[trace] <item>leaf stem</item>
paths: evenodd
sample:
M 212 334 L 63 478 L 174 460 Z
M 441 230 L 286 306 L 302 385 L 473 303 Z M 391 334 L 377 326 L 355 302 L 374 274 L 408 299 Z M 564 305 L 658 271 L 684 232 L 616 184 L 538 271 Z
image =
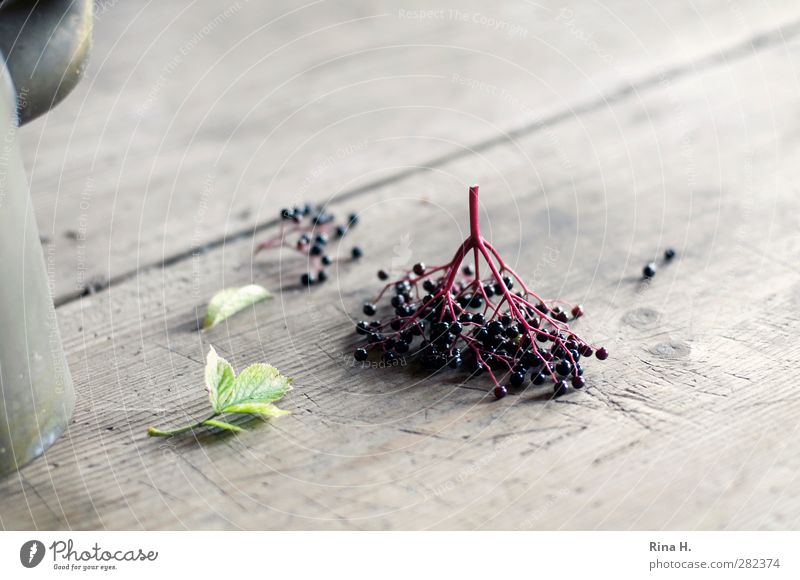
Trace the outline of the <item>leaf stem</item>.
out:
M 203 425 L 207 421 L 218 417 L 221 413 L 215 413 L 207 418 L 190 425 L 178 428 L 166 430 L 161 430 L 154 427 L 148 427 L 148 435 L 155 437 L 167 437 L 183 433 L 194 429 Z

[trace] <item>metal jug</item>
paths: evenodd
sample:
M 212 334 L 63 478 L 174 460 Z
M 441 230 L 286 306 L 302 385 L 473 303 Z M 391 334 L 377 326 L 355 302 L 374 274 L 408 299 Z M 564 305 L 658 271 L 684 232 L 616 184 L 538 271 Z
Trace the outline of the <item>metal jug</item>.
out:
M 0 186 L 0 337 L 0 476 L 10 473 L 41 454 L 66 429 L 74 408 L 74 392 L 60 337 L 43 254 L 17 138 L 19 126 L 50 109 L 68 94 L 80 78 L 88 52 L 92 22 L 92 0 L 42 0 L 35 2 L 12 0 L 0 2 Z

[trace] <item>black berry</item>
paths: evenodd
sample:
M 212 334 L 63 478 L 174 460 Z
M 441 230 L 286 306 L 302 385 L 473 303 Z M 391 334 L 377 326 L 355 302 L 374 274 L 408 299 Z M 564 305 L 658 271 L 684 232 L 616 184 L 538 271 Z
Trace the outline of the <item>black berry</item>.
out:
M 554 384 L 554 397 L 561 397 L 569 392 L 569 386 L 566 380 L 560 380 Z
M 525 375 L 521 372 L 513 372 L 509 378 L 509 382 L 511 386 L 518 387 L 522 385 L 524 381 Z

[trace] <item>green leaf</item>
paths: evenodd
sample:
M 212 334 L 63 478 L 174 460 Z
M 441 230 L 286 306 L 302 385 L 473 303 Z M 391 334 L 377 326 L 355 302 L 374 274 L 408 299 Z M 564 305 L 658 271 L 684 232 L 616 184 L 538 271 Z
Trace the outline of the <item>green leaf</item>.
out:
M 209 419 L 202 422 L 203 425 L 215 427 L 228 430 L 235 432 L 242 432 L 245 430 L 240 427 L 236 425 L 229 423 L 213 419 Z
M 208 305 L 205 317 L 203 323 L 203 329 L 209 329 L 245 308 L 268 298 L 272 298 L 271 292 L 258 285 L 252 284 L 246 286 L 235 288 L 225 289 L 214 295 Z
M 223 358 L 218 356 L 214 348 L 211 346 L 207 358 L 205 373 L 205 383 L 209 393 L 209 399 L 212 407 L 216 413 L 221 413 L 223 408 L 227 406 L 231 401 L 232 395 L 235 389 L 235 374 L 229 362 Z
M 238 432 L 245 431 L 240 427 L 215 418 L 224 413 L 241 413 L 256 414 L 266 418 L 279 417 L 290 413 L 270 404 L 280 399 L 291 389 L 292 378 L 284 376 L 272 365 L 259 363 L 249 366 L 237 377 L 231 365 L 223 358 L 219 356 L 213 347 L 209 347 L 205 371 L 205 382 L 213 412 L 209 418 L 185 426 L 165 430 L 152 427 L 148 428 L 148 435 L 155 437 L 167 437 L 191 431 L 200 426 L 208 426 Z
M 235 405 L 258 403 L 271 403 L 284 397 L 291 388 L 291 378 L 282 375 L 276 368 L 269 364 L 257 363 L 246 368 L 236 377 L 231 396 L 223 408 L 229 408 Z
M 246 413 L 257 414 L 267 418 L 278 417 L 290 414 L 289 411 L 282 410 L 270 403 L 243 403 L 231 405 L 225 408 L 224 412 L 229 413 Z

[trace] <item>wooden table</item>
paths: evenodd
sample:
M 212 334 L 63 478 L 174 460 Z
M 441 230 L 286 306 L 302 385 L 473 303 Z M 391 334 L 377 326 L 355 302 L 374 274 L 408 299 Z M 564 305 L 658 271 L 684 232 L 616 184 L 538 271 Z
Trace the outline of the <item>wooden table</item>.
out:
M 800 223 L 797 212 L 800 170 L 800 4 L 788 2 L 502 2 L 404 2 L 236 2 L 99 3 L 93 59 L 78 91 L 52 113 L 21 131 L 44 248 L 79 401 L 70 430 L 43 456 L 0 483 L 0 528 L 13 529 L 795 529 L 800 518 L 797 390 Z M 374 271 L 393 262 L 445 262 L 466 233 L 466 186 L 481 183 L 485 233 L 540 293 L 585 305 L 579 332 L 610 347 L 612 358 L 587 364 L 587 390 L 558 400 L 518 394 L 493 403 L 484 381 L 414 369 L 360 369 L 348 364 L 360 304 L 379 288 Z M 163 441 L 146 437 L 148 425 L 176 425 L 205 411 L 201 364 L 210 344 L 238 367 L 267 360 L 295 378 L 295 389 L 282 404 L 293 415 L 272 422 L 250 421 L 247 433 L 231 436 L 204 431 Z M 363 217 L 351 240 L 367 249 L 361 264 L 341 263 L 329 283 L 309 290 L 298 287 L 303 260 L 288 253 L 253 256 L 253 247 L 272 230 L 279 208 L 308 199 Z M 196 330 L 206 302 L 218 289 L 253 282 L 265 285 L 277 295 L 207 333 Z M 679 257 L 643 285 L 641 267 L 671 245 Z

